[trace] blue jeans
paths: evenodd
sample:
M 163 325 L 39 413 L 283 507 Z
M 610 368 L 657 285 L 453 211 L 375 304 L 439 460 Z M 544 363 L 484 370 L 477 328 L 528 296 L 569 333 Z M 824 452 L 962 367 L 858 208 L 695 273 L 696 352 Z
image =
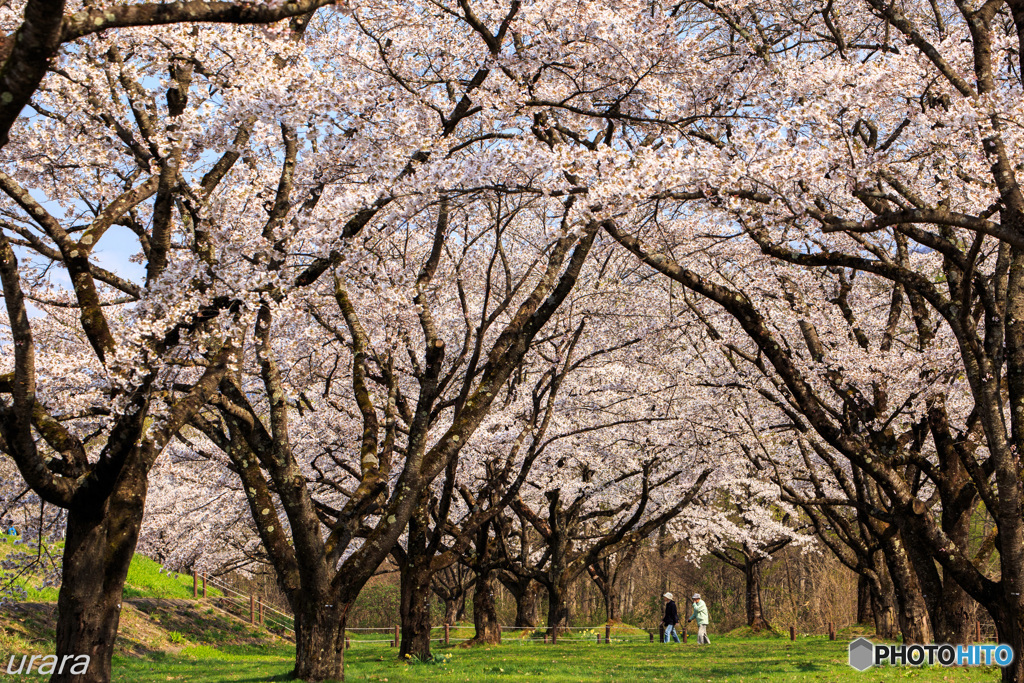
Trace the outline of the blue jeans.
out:
M 681 643 L 678 633 L 674 628 L 674 625 L 670 624 L 666 624 L 665 629 L 663 643 L 670 643 L 670 636 L 674 638 L 677 643 Z

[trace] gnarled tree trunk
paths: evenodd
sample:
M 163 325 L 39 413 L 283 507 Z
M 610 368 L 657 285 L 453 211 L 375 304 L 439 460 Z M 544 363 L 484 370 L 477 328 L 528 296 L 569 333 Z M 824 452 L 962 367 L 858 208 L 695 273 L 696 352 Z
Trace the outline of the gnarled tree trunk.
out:
M 431 617 L 430 610 L 431 592 L 430 588 L 431 576 L 429 565 L 425 567 L 414 558 L 401 571 L 401 638 L 399 656 L 405 658 L 407 654 L 422 660 L 428 660 L 431 656 L 430 647 Z
M 873 615 L 871 593 L 871 584 L 869 579 L 862 574 L 858 576 L 857 609 L 857 615 L 856 620 L 858 624 L 867 624 L 873 620 Z
M 897 614 L 900 628 L 905 643 L 933 643 L 933 635 L 927 607 L 914 570 L 900 538 L 895 536 L 884 541 L 884 552 L 887 566 L 893 584 L 898 610 Z
M 515 627 L 536 627 L 540 622 L 538 608 L 538 601 L 542 586 L 538 581 L 528 577 L 520 577 L 503 574 L 501 579 L 503 584 L 512 595 L 516 603 L 516 612 Z
M 401 638 L 399 652 L 399 658 L 415 657 L 424 662 L 430 658 L 430 641 L 431 619 L 430 609 L 433 551 L 427 537 L 429 521 L 425 502 L 410 519 L 407 534 L 407 547 L 404 553 L 397 554 L 403 559 L 400 563 L 400 604 Z
M 547 625 L 550 632 L 556 632 L 560 633 L 568 628 L 570 620 L 570 609 L 568 597 L 568 586 L 562 584 L 562 582 L 557 580 L 548 586 L 548 606 Z
M 892 583 L 884 566 L 880 566 L 877 581 L 870 583 L 871 612 L 877 636 L 882 639 L 895 640 L 898 635 L 897 610 L 895 593 Z
M 305 594 L 292 601 L 295 611 L 295 628 L 296 646 L 295 665 L 292 675 L 296 679 L 316 683 L 329 680 L 343 680 L 345 626 L 347 613 L 351 605 L 340 604 L 331 597 L 317 594 L 309 595 Z
M 137 542 L 143 516 L 146 491 L 145 476 L 127 469 L 106 502 L 98 505 L 91 500 L 70 508 L 63 556 L 62 583 L 58 596 L 58 612 L 56 636 L 57 662 L 65 662 L 65 656 L 89 655 L 89 666 L 85 674 L 70 674 L 70 665 L 54 672 L 50 679 L 52 683 L 105 683 L 111 679 L 111 659 L 117 635 L 125 580 Z
M 500 626 L 496 612 L 495 595 L 495 578 L 492 571 L 477 574 L 473 598 L 473 604 L 475 635 L 471 642 L 478 643 L 496 644 L 500 642 Z

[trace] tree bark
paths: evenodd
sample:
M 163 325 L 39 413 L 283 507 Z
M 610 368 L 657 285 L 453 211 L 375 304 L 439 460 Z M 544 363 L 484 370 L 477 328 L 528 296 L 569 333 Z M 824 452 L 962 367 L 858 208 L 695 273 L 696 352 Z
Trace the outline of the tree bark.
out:
M 747 557 L 745 565 L 746 601 L 746 607 L 747 625 L 755 632 L 765 629 L 771 630 L 771 626 L 764 616 L 761 595 L 761 570 L 762 558 L 753 558 Z
M 351 605 L 332 602 L 330 597 L 315 594 L 310 596 L 304 595 L 293 601 L 295 608 L 295 630 L 296 644 L 295 667 L 292 674 L 294 678 L 315 683 L 330 680 L 344 680 L 344 643 L 347 612 Z
M 458 600 L 454 598 L 444 598 L 445 608 L 444 624 L 453 625 L 456 623 L 458 613 Z
M 1002 683 L 1021 683 L 1024 679 L 1024 663 L 1019 653 L 1024 652 L 1024 624 L 1020 622 L 1019 611 L 1015 610 L 1013 605 L 1001 601 L 987 608 L 996 626 L 997 638 L 1000 643 L 1008 644 L 1013 648 L 1014 658 L 1013 663 L 1002 669 L 1001 676 Z
M 456 623 L 466 621 L 466 594 L 463 592 L 457 602 L 457 606 L 455 620 Z
M 548 588 L 548 606 L 547 625 L 550 631 L 556 631 L 561 632 L 569 626 L 570 618 L 570 611 L 567 586 L 562 585 L 560 581 L 554 581 Z
M 608 621 L 621 621 L 620 610 L 620 599 L 618 593 L 614 590 L 615 586 L 609 586 L 608 590 L 602 591 L 605 605 L 605 612 Z
M 946 612 L 942 603 L 943 593 L 943 584 L 933 557 L 919 540 L 912 534 L 907 534 L 902 539 L 909 560 L 917 578 L 928 613 L 933 633 L 936 638 L 946 627 Z
M 898 610 L 897 614 L 900 628 L 905 643 L 920 643 L 925 644 L 933 642 L 933 635 L 927 607 L 916 576 L 907 553 L 900 539 L 894 535 L 883 543 L 887 567 L 893 584 Z
M 932 555 L 925 546 L 908 536 L 907 548 L 922 586 L 926 589 L 925 599 L 931 621 L 935 642 L 942 643 L 966 644 L 972 639 L 975 610 L 976 604 L 946 571 L 941 575 Z M 963 527 L 963 533 L 950 534 L 954 543 L 966 548 L 969 541 L 967 533 L 967 525 L 959 523 L 955 527 Z
M 70 508 L 63 556 L 62 581 L 58 596 L 58 614 L 56 632 L 56 653 L 58 662 L 63 662 L 65 656 L 89 655 L 90 660 L 85 674 L 70 674 L 70 667 L 52 674 L 50 683 L 107 683 L 111 677 L 111 661 L 119 623 L 125 578 L 137 543 L 143 515 L 146 492 L 146 478 L 128 469 L 104 504 L 97 505 L 92 500 Z
M 540 623 L 538 609 L 538 601 L 542 586 L 538 581 L 528 577 L 519 577 L 511 578 L 504 575 L 502 582 L 512 595 L 516 602 L 516 614 L 515 627 L 535 627 Z
M 888 640 L 895 640 L 898 634 L 896 599 L 893 586 L 884 570 L 878 581 L 870 584 L 871 612 L 875 627 L 876 635 L 880 638 Z
M 858 581 L 857 604 L 857 613 L 856 620 L 858 624 L 867 624 L 873 620 L 873 615 L 871 595 L 871 586 L 870 581 L 865 575 L 858 575 Z
M 962 644 L 970 643 L 974 638 L 974 626 L 977 616 L 977 604 L 948 574 L 943 580 L 942 609 L 943 620 L 940 625 L 935 628 L 935 635 L 936 641 L 941 643 Z
M 496 644 L 500 642 L 500 627 L 496 611 L 494 578 L 493 571 L 487 571 L 477 574 L 473 598 L 473 604 L 475 635 L 471 642 L 478 643 Z
M 431 591 L 430 586 L 432 575 L 430 571 L 428 557 L 425 567 L 420 557 L 411 557 L 409 562 L 401 570 L 401 637 L 399 657 L 404 658 L 409 655 L 424 661 L 431 657 L 430 647 L 431 617 L 430 608 Z

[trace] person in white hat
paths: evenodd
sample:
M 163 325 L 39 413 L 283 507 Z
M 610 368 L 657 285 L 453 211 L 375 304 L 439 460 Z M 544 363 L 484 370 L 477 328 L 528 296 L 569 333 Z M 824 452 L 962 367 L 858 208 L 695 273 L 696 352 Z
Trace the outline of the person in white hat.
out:
M 664 632 L 663 642 L 667 643 L 671 642 L 669 637 L 674 637 L 677 643 L 681 642 L 677 630 L 677 625 L 679 620 L 677 608 L 672 592 L 667 592 L 662 595 L 665 601 L 664 614 L 662 625 Z
M 696 621 L 698 625 L 698 645 L 711 644 L 707 634 L 707 626 L 709 622 L 707 606 L 701 598 L 700 593 L 696 593 L 692 596 L 693 606 L 693 614 L 686 622 Z

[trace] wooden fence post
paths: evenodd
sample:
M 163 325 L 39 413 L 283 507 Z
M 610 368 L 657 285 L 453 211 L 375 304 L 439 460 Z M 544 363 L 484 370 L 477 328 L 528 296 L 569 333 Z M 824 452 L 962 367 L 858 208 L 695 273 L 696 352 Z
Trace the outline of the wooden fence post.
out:
M 654 636 L 653 632 L 649 632 L 649 639 L 652 644 L 654 641 Z
M 796 640 L 796 636 L 795 627 L 791 625 L 789 629 L 791 642 Z
M 548 642 L 548 634 L 545 632 L 543 635 L 544 644 L 547 644 Z
M 204 599 L 207 598 L 207 578 L 204 572 L 202 579 L 202 594 Z
M 450 645 L 450 625 L 446 623 L 444 626 L 444 641 L 446 646 Z
M 250 625 L 253 626 L 255 625 L 255 615 L 256 611 L 255 606 L 255 596 L 250 593 Z
M 685 644 L 687 643 L 688 635 L 688 631 L 685 627 L 682 633 L 682 643 Z
M 258 598 L 259 614 L 259 623 L 262 627 L 264 623 L 264 603 L 262 602 L 262 598 Z
M 195 600 L 198 596 L 198 575 L 196 570 L 194 568 L 193 573 L 193 597 Z
M 394 646 L 399 648 L 400 638 L 400 628 L 398 625 L 394 625 Z
M 605 633 L 605 644 L 610 644 L 610 638 L 611 626 L 606 624 Z
M 351 643 L 350 638 L 346 636 L 345 641 L 345 649 L 350 649 L 351 647 Z
M 828 626 L 829 636 L 829 640 L 832 641 L 836 640 L 836 634 L 833 622 L 829 622 Z

